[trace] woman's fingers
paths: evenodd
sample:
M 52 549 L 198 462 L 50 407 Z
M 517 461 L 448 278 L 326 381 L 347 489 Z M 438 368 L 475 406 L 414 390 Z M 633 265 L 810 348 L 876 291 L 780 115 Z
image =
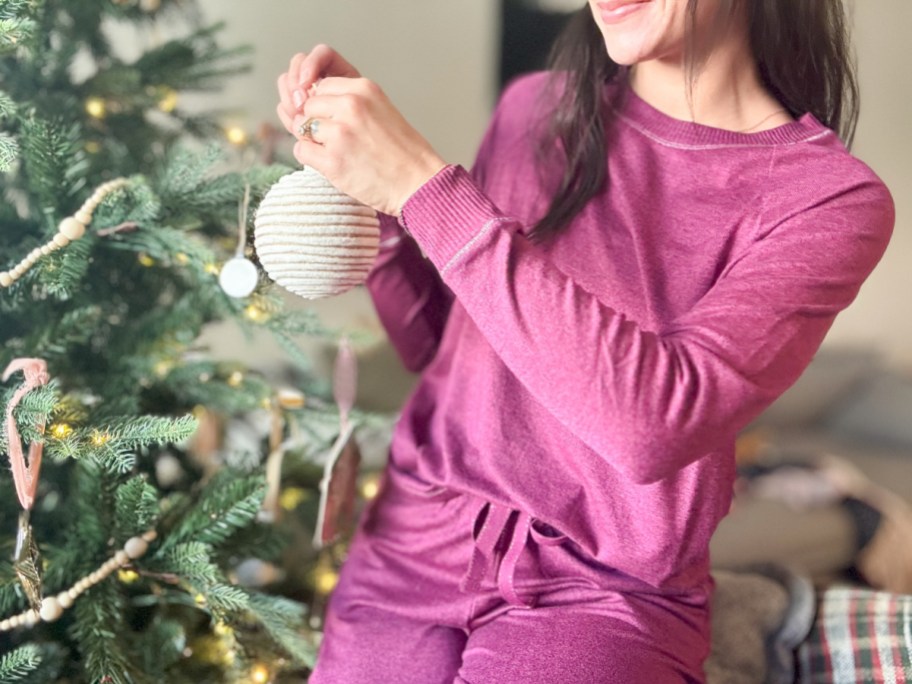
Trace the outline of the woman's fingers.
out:
M 293 150 L 293 154 L 297 161 L 303 165 L 309 166 L 317 170 L 333 183 L 336 167 L 339 162 L 338 157 L 327 151 L 323 145 L 307 140 L 298 140 L 295 145 Z
M 289 115 L 285 110 L 284 106 L 280 103 L 276 108 L 277 114 L 284 127 L 291 133 L 295 133 L 294 126 L 294 117 Z
M 318 45 L 309 53 L 297 53 L 290 59 L 288 71 L 280 75 L 277 82 L 280 101 L 277 113 L 284 126 L 293 133 L 292 123 L 295 116 L 303 111 L 304 105 L 312 93 L 311 87 L 324 76 L 355 78 L 359 76 L 357 70 L 334 50 L 326 45 Z
M 293 87 L 297 87 L 299 83 L 301 67 L 309 54 L 304 52 L 299 52 L 292 57 L 289 64 L 288 74 L 290 83 Z
M 289 86 L 288 74 L 287 72 L 280 75 L 277 82 L 277 88 L 280 98 L 280 105 L 289 117 L 293 117 L 297 108 L 293 99 L 292 90 Z
M 322 44 L 315 47 L 300 64 L 300 70 L 295 85 L 305 92 L 318 80 L 325 77 L 345 77 L 352 78 L 359 77 L 360 73 L 352 65 L 333 49 L 327 45 Z
M 341 116 L 350 116 L 358 106 L 353 97 L 345 94 L 341 95 L 312 95 L 306 102 L 302 110 L 304 117 L 323 118 L 337 118 Z
M 335 95 L 352 94 L 369 96 L 380 92 L 380 87 L 375 83 L 367 78 L 359 77 L 327 77 L 321 79 L 315 91 L 319 95 Z

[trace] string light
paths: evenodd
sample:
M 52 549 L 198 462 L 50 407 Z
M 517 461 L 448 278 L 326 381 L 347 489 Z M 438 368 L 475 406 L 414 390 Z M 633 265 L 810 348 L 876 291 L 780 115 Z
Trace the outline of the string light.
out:
M 327 556 L 322 556 L 314 571 L 315 587 L 318 593 L 325 595 L 330 593 L 335 587 L 338 581 L 338 575 Z
M 218 275 L 220 271 L 219 265 L 212 263 L 207 263 L 204 267 L 205 272 L 214 275 Z
M 139 263 L 145 267 L 151 267 L 155 264 L 155 260 L 147 254 L 141 253 L 138 257 Z
M 362 497 L 367 500 L 370 500 L 375 498 L 379 492 L 380 484 L 378 475 L 367 475 L 363 478 L 360 489 Z
M 164 377 L 172 370 L 174 366 L 173 362 L 167 360 L 163 360 L 156 363 L 154 367 L 154 371 L 156 375 L 160 377 Z
M 269 314 L 265 309 L 255 304 L 249 304 L 244 311 L 245 317 L 254 322 L 260 323 L 268 320 Z
M 237 146 L 242 146 L 246 144 L 248 140 L 248 136 L 245 130 L 238 126 L 230 126 L 225 132 L 227 138 L 230 143 Z
M 92 118 L 99 119 L 105 118 L 107 111 L 107 106 L 104 99 L 97 97 L 88 97 L 85 102 L 85 110 Z
M 176 109 L 178 102 L 178 92 L 170 88 L 165 88 L 163 96 L 159 99 L 158 104 L 159 110 L 165 113 L 171 113 Z
M 99 142 L 92 140 L 85 142 L 84 148 L 86 152 L 93 155 L 99 153 L 101 150 L 101 146 Z
M 257 684 L 265 684 L 269 682 L 271 673 L 268 667 L 261 663 L 254 665 L 250 671 L 251 680 Z
M 96 429 L 93 433 L 91 440 L 94 446 L 102 446 L 112 439 L 108 433 L 102 433 L 97 430 Z
M 58 439 L 64 439 L 70 435 L 72 431 L 72 427 L 66 423 L 57 423 L 51 426 L 50 431 L 53 436 Z
M 282 508 L 287 511 L 292 511 L 308 498 L 308 494 L 305 489 L 297 487 L 288 487 L 281 492 L 279 499 L 279 503 Z
M 239 371 L 235 371 L 230 374 L 226 382 L 229 386 L 234 387 L 238 387 L 243 383 L 244 379 L 244 374 Z
M 139 580 L 140 576 L 136 571 L 128 569 L 119 570 L 117 576 L 119 581 L 125 584 L 130 584 L 134 583 Z
M 187 254 L 180 252 L 175 255 L 175 261 L 181 265 L 185 265 L 189 263 L 189 258 Z

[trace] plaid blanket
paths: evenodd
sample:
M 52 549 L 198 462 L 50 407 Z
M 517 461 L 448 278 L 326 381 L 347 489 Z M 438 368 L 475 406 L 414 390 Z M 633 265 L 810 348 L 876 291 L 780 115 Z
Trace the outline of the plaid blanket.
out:
M 863 683 L 912 684 L 912 596 L 850 587 L 835 587 L 825 590 L 820 597 L 818 612 L 813 629 L 798 651 L 799 683 L 804 684 L 848 684 Z

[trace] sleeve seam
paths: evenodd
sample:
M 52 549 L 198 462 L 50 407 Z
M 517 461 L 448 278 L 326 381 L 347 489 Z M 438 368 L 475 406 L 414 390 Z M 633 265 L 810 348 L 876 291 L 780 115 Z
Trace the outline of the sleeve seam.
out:
M 440 274 L 443 275 L 451 268 L 458 259 L 472 248 L 495 224 L 503 222 L 511 222 L 514 220 L 507 217 L 494 217 L 486 222 L 478 232 L 452 256 L 446 264 L 440 270 Z

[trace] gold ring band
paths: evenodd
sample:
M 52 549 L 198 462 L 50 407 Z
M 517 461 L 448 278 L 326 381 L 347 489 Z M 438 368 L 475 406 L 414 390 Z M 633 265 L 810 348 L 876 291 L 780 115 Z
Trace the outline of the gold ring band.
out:
M 299 126 L 298 131 L 299 135 L 303 138 L 307 138 L 315 142 L 314 135 L 319 130 L 319 121 L 314 118 L 308 118 Z

